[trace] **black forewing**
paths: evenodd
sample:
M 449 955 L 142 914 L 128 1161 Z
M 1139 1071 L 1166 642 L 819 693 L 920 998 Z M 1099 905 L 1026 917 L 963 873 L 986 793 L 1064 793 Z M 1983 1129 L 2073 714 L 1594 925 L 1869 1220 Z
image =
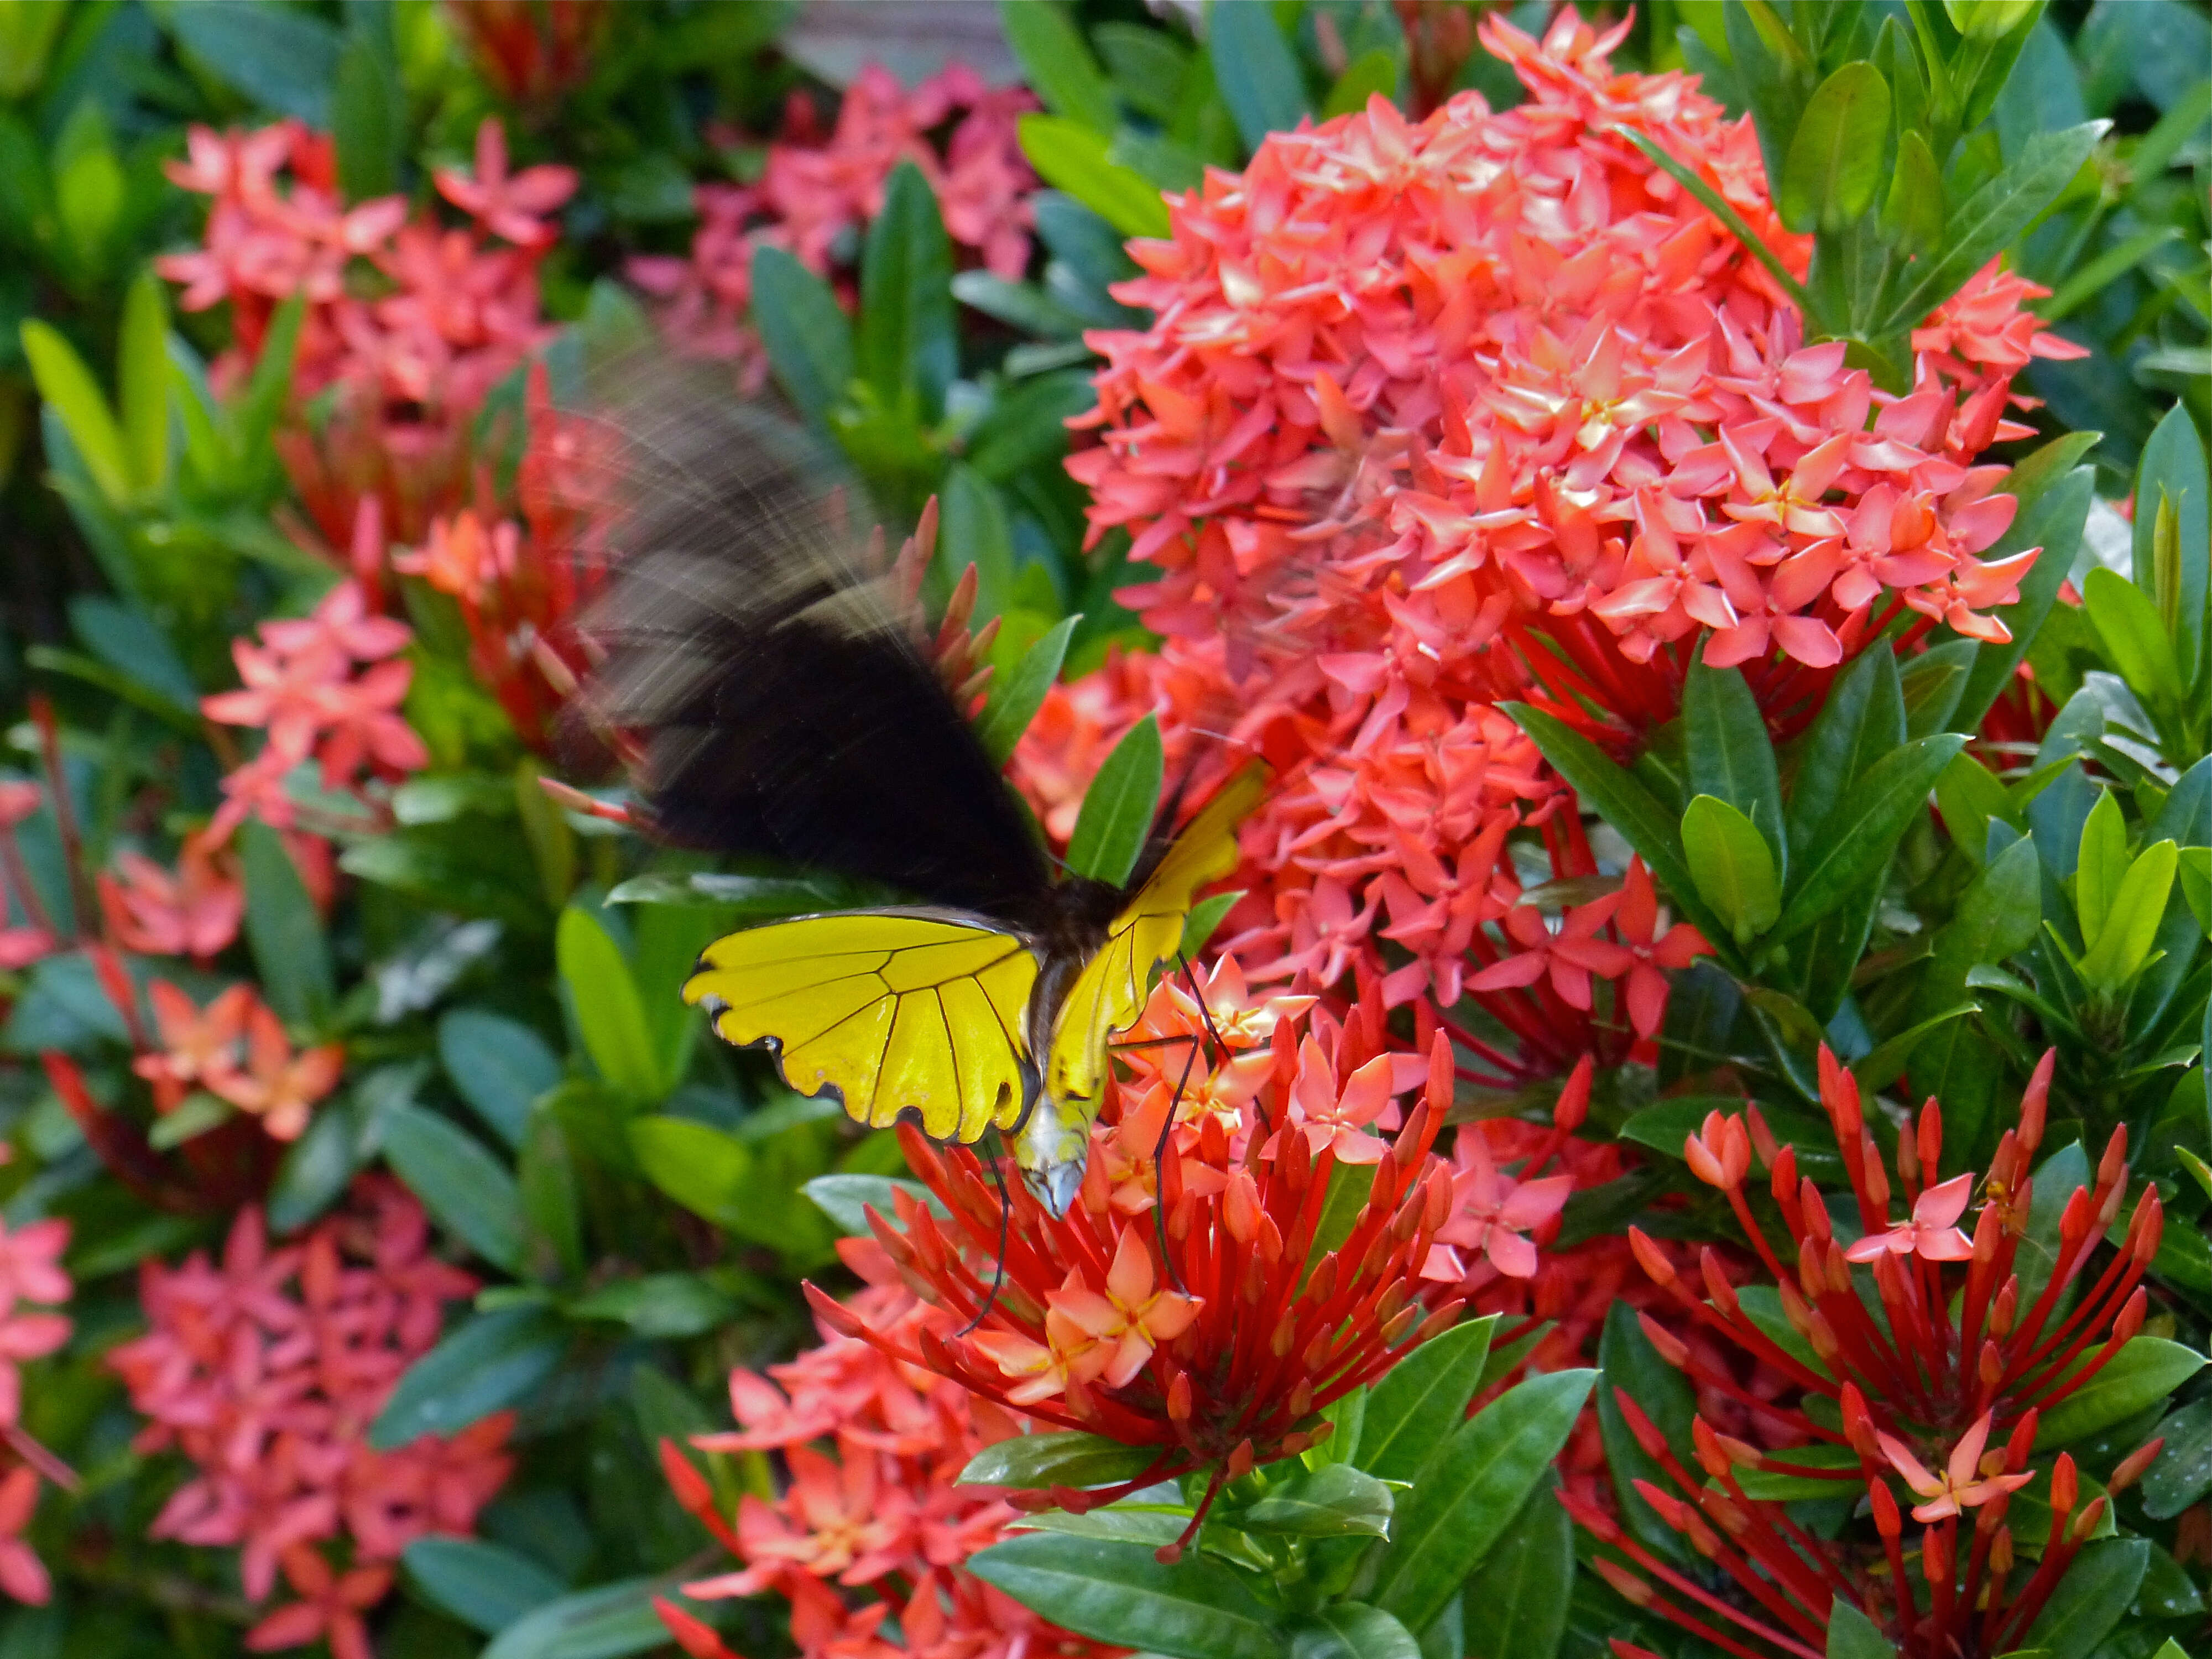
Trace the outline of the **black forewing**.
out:
M 636 376 L 604 405 L 620 450 L 615 582 L 586 630 L 605 654 L 590 696 L 594 718 L 642 737 L 647 805 L 657 830 L 672 841 L 703 848 L 775 857 L 884 882 L 930 902 L 1026 923 L 1043 905 L 1050 871 L 1018 803 L 921 651 L 853 525 L 869 522 L 856 489 L 820 445 L 776 416 L 664 372 Z

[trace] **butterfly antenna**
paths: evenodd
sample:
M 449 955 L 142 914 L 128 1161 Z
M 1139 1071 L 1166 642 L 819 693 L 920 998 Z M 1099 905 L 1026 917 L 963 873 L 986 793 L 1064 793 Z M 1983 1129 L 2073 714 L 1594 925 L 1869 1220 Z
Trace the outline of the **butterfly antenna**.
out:
M 1156 1234 L 1163 1265 L 1171 1283 L 1179 1293 L 1187 1292 L 1170 1253 L 1165 1226 L 1164 1184 L 1164 1159 L 1182 1098 L 1201 1046 L 1194 1042 L 1175 1089 L 1154 1148 Z
M 975 1315 L 953 1335 L 956 1340 L 973 1333 L 988 1316 L 1003 1285 L 1011 1224 L 1011 1197 L 1003 1173 L 1001 1148 L 995 1148 L 989 1164 L 1000 1197 L 1001 1212 L 999 1245 L 992 1282 L 983 1302 Z

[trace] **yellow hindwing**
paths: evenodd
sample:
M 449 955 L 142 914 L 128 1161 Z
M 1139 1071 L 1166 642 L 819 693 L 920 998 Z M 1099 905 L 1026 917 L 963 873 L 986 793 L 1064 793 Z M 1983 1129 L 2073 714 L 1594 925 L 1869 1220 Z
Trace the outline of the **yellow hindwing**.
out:
M 1109 1038 L 1134 1024 L 1143 1011 L 1153 969 L 1176 955 L 1197 890 L 1229 873 L 1237 862 L 1237 826 L 1264 795 L 1268 773 L 1255 762 L 1232 776 L 1186 827 L 1130 902 L 1112 923 L 1106 943 L 1078 974 L 1059 1014 L 1051 1041 L 1046 1075 L 1049 1097 L 1086 1115 L 1094 1115 L 1105 1079 Z
M 835 1091 L 850 1117 L 874 1127 L 886 1127 L 910 1109 L 931 1137 L 969 1144 L 994 1125 L 1011 1128 L 1026 1107 L 1034 1079 L 1022 1018 L 1038 971 L 1037 960 L 1020 938 L 980 921 L 934 914 L 862 911 L 804 917 L 739 931 L 710 944 L 683 990 L 685 1001 L 708 1006 L 716 1034 L 735 1045 L 771 1042 L 784 1082 L 804 1095 Z

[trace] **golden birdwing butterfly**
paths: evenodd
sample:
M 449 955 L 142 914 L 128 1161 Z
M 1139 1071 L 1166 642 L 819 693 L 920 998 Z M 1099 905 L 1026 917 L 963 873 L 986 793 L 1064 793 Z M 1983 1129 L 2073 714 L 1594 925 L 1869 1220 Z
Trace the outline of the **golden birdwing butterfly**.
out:
M 1231 776 L 1174 839 L 1158 833 L 1126 885 L 1054 873 L 1032 822 L 921 649 L 911 610 L 851 526 L 871 522 L 857 489 L 813 441 L 764 412 L 655 372 L 610 407 L 609 429 L 621 440 L 614 583 L 586 628 L 601 659 L 585 704 L 595 725 L 628 733 L 639 754 L 644 818 L 667 840 L 736 854 L 764 855 L 876 882 L 913 896 L 916 905 L 800 916 L 740 930 L 708 945 L 683 992 L 729 1042 L 768 1048 L 788 1085 L 805 1095 L 833 1094 L 856 1121 L 879 1126 L 908 1116 L 939 1139 L 971 1143 L 994 1127 L 1012 1137 L 1016 1161 L 1042 1203 L 1062 1214 L 1079 1186 L 1114 1036 L 1137 1021 L 1155 969 L 1175 956 L 1197 891 L 1235 866 L 1237 825 L 1265 793 L 1266 768 L 1255 762 Z

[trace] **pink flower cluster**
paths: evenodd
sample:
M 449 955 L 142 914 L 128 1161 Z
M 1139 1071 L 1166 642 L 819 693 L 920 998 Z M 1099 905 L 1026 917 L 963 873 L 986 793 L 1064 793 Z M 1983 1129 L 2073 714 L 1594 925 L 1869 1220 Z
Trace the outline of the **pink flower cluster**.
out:
M 729 1380 L 737 1431 L 695 1437 L 693 1445 L 705 1453 L 781 1452 L 790 1481 L 778 1498 L 741 1498 L 733 1528 L 718 1510 L 712 1486 L 674 1443 L 662 1443 L 662 1465 L 680 1502 L 744 1565 L 740 1570 L 684 1585 L 684 1595 L 700 1600 L 775 1593 L 791 1603 L 791 1635 L 808 1659 L 886 1659 L 911 1654 L 937 1659 L 1023 1659 L 1023 1656 L 1095 1656 L 1114 1652 L 1054 1628 L 964 1571 L 967 1558 L 1000 1540 L 1017 1514 L 994 1488 L 955 1485 L 962 1468 L 988 1444 L 1024 1431 L 1024 1421 L 938 1375 L 889 1359 L 875 1345 L 823 1327 L 822 1344 L 763 1375 L 738 1369 Z M 846 1240 L 840 1253 L 867 1285 L 844 1307 L 850 1318 L 908 1347 L 934 1311 L 918 1301 L 873 1241 Z M 657 1604 L 674 1638 L 695 1659 L 735 1659 L 709 1626 L 670 1599 Z M 873 1598 L 853 1605 L 854 1588 Z
M 57 1308 L 70 1300 L 74 1286 L 59 1260 L 70 1240 L 70 1225 L 63 1220 L 47 1218 L 10 1230 L 0 1224 L 0 1443 L 6 1447 L 4 1473 L 0 1473 L 0 1592 L 22 1603 L 44 1604 L 51 1595 L 51 1579 L 45 1566 L 22 1537 L 36 1508 L 42 1477 L 71 1482 L 70 1472 L 21 1429 L 22 1386 L 20 1363 L 52 1354 L 70 1339 L 73 1322 Z
M 101 913 L 110 939 L 123 949 L 143 955 L 190 956 L 202 964 L 227 947 L 237 935 L 245 911 L 245 892 L 234 857 L 224 854 L 215 838 L 204 832 L 185 837 L 173 872 L 141 854 L 126 850 L 117 855 L 115 873 L 101 872 L 97 883 Z
M 225 800 L 209 825 L 209 837 L 220 843 L 250 815 L 281 830 L 303 823 L 303 812 L 287 789 L 292 772 L 312 757 L 319 761 L 322 789 L 361 791 L 363 770 L 388 781 L 427 765 L 428 752 L 398 711 L 412 677 L 412 665 L 398 658 L 412 637 L 404 623 L 369 613 L 361 585 L 351 580 L 337 584 L 308 617 L 264 622 L 258 626 L 259 644 L 235 639 L 232 647 L 243 689 L 204 697 L 202 710 L 214 722 L 263 728 L 266 739 L 258 755 L 222 779 Z
M 364 1659 L 368 1651 L 361 1615 L 390 1588 L 392 1565 L 411 1540 L 431 1533 L 465 1534 L 511 1470 L 506 1416 L 489 1418 L 447 1441 L 428 1435 L 392 1453 L 371 1450 L 363 1436 L 404 1370 L 438 1340 L 444 1303 L 473 1293 L 477 1281 L 430 1254 L 428 1222 L 420 1204 L 393 1180 L 373 1175 L 358 1180 L 345 1206 L 293 1243 L 272 1247 L 258 1207 L 240 1212 L 219 1263 L 198 1251 L 174 1269 L 150 1261 L 142 1270 L 141 1298 L 150 1329 L 110 1354 L 137 1409 L 151 1419 L 136 1443 L 141 1451 L 180 1450 L 198 1468 L 154 1521 L 151 1534 L 205 1547 L 241 1546 L 240 1571 L 247 1597 L 263 1602 L 274 1592 L 280 1569 L 301 1599 L 275 1609 L 246 1638 L 256 1651 L 327 1639 L 338 1659 Z
M 307 301 L 293 384 L 295 411 L 328 387 L 338 391 L 326 419 L 310 423 L 298 414 L 276 434 L 280 455 L 325 539 L 337 546 L 349 538 L 361 500 L 377 499 L 391 532 L 406 540 L 421 534 L 432 514 L 466 499 L 474 454 L 471 424 L 488 391 L 550 334 L 540 315 L 536 267 L 556 236 L 550 218 L 576 187 L 573 169 L 544 165 L 511 173 L 502 128 L 489 118 L 478 129 L 473 172 L 437 169 L 433 179 L 441 197 L 469 217 L 466 228 L 448 228 L 395 196 L 342 207 L 331 137 L 289 120 L 246 134 L 192 128 L 186 158 L 167 168 L 177 185 L 214 198 L 202 246 L 156 261 L 161 274 L 186 285 L 180 303 L 191 311 L 230 302 L 234 347 L 216 367 L 220 379 L 234 379 L 261 347 L 277 306 L 297 294 Z M 374 293 L 346 280 L 358 261 L 381 278 Z
M 1025 89 L 988 88 L 972 70 L 954 63 L 908 93 L 881 66 L 866 66 L 847 89 L 832 131 L 820 135 L 811 100 L 794 94 L 782 138 L 769 147 L 766 167 L 757 185 L 699 184 L 693 197 L 701 222 L 688 258 L 640 255 L 627 265 L 629 279 L 659 302 L 659 321 L 672 341 L 691 356 L 739 362 L 755 379 L 766 372 L 755 335 L 745 325 L 753 250 L 762 244 L 785 248 L 818 275 L 854 260 L 857 234 L 880 212 L 889 177 L 900 162 L 911 161 L 931 183 L 951 240 L 1002 277 L 1018 277 L 1028 262 L 1035 179 L 1019 149 L 1017 119 L 1037 105 Z
M 279 1141 L 294 1141 L 305 1131 L 313 1106 L 335 1088 L 343 1071 L 343 1044 L 332 1043 L 295 1052 L 279 1019 L 248 983 L 233 984 L 202 1009 L 170 982 L 156 980 L 148 988 L 163 1048 L 136 1058 L 132 1069 L 152 1085 L 156 1110 L 166 1112 L 179 1106 L 191 1089 L 203 1090 L 258 1120 L 268 1135 Z

